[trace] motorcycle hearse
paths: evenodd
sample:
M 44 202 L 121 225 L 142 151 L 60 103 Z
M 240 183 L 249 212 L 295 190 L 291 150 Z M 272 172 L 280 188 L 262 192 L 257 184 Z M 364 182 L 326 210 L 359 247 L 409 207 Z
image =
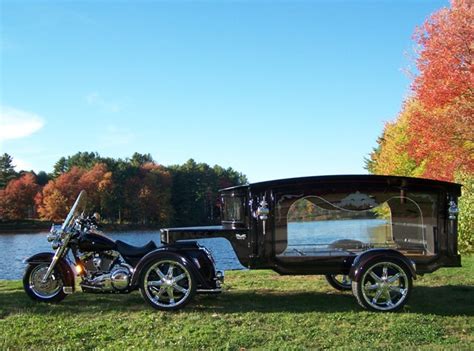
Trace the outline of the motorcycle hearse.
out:
M 220 293 L 224 277 L 223 272 L 217 270 L 211 252 L 193 240 L 222 237 L 230 242 L 241 264 L 250 269 L 271 269 L 283 275 L 325 275 L 329 283 L 338 290 L 351 290 L 362 307 L 374 311 L 397 311 L 407 303 L 412 289 L 412 281 L 419 275 L 432 272 L 442 267 L 461 267 L 461 261 L 457 251 L 457 201 L 462 187 L 457 184 L 425 179 L 391 176 L 355 175 L 351 176 L 324 176 L 284 179 L 237 186 L 221 190 L 221 225 L 215 226 L 162 229 L 159 248 L 153 241 L 142 247 L 133 246 L 119 240 L 113 241 L 97 229 L 96 216 L 86 216 L 86 194 L 82 190 L 62 226 L 53 226 L 47 240 L 52 242 L 55 253 L 40 253 L 29 258 L 23 281 L 26 293 L 35 300 L 56 303 L 75 290 L 76 276 L 83 293 L 127 293 L 139 289 L 144 299 L 155 309 L 174 310 L 184 307 L 196 293 Z

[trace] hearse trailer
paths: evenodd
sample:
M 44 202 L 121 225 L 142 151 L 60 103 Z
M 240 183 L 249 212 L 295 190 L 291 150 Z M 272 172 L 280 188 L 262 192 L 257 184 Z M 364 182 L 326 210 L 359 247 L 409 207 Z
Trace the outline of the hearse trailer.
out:
M 161 229 L 162 252 L 168 252 L 170 261 L 179 260 L 181 269 L 188 269 L 196 284 L 195 293 L 220 293 L 224 273 L 216 271 L 213 260 L 196 260 L 196 252 L 205 249 L 191 240 L 218 237 L 226 238 L 232 246 L 240 263 L 250 269 L 271 269 L 283 275 L 324 275 L 331 285 L 340 290 L 351 290 L 362 307 L 374 311 L 395 311 L 403 307 L 408 300 L 412 287 L 412 281 L 419 275 L 432 272 L 442 267 L 461 267 L 461 260 L 457 248 L 457 200 L 461 192 L 460 184 L 425 179 L 393 176 L 357 175 L 319 176 L 276 180 L 232 187 L 221 190 L 221 226 L 171 228 Z M 169 307 L 174 309 L 182 307 L 193 297 L 189 294 L 181 301 L 174 301 Z M 166 293 L 156 291 L 157 299 L 166 300 Z M 157 308 L 162 308 L 163 304 L 156 306 L 151 298 L 148 303 Z

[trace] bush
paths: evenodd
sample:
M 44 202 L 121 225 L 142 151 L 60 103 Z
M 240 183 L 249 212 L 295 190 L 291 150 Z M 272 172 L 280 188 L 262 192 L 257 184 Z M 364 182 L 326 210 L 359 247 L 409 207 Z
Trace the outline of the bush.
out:
M 461 253 L 470 253 L 474 252 L 474 174 L 470 173 L 461 173 L 456 176 L 456 182 L 463 184 L 462 195 L 459 199 L 458 208 L 459 206 L 458 229 L 458 248 Z

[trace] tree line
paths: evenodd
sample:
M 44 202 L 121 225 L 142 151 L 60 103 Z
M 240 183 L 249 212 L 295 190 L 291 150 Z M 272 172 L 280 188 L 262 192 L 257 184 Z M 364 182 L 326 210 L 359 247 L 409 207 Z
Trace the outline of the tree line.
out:
M 99 212 L 106 223 L 136 223 L 161 226 L 179 226 L 213 224 L 220 221 L 219 199 L 218 190 L 227 187 L 247 183 L 245 175 L 230 168 L 224 168 L 218 165 L 212 167 L 205 163 L 197 163 L 192 159 L 181 165 L 174 165 L 166 167 L 155 162 L 150 154 L 134 153 L 131 158 L 121 159 L 102 157 L 96 152 L 79 152 L 74 155 L 60 158 L 56 163 L 51 173 L 26 171 L 15 172 L 12 157 L 6 153 L 0 156 L 0 219 L 7 220 L 38 219 L 52 221 L 59 221 L 63 220 L 81 190 L 86 189 L 91 210 Z
M 463 194 L 460 199 L 459 234 L 460 250 L 465 251 L 474 251 L 474 69 L 472 65 L 474 54 L 474 3 L 468 0 L 452 0 L 451 7 L 441 9 L 430 16 L 414 33 L 417 55 L 415 63 L 418 71 L 412 82 L 410 96 L 403 104 L 398 117 L 392 122 L 387 123 L 377 142 L 377 146 L 366 161 L 366 167 L 371 173 L 421 177 L 463 183 Z

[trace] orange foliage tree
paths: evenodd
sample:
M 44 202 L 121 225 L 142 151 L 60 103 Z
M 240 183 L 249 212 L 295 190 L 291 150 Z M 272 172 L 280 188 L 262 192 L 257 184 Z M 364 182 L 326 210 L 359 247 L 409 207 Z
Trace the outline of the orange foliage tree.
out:
M 413 83 L 413 89 L 418 99 L 428 108 L 441 107 L 459 97 L 465 94 L 472 95 L 474 84 L 472 61 L 474 52 L 474 3 L 469 0 L 453 0 L 450 8 L 444 8 L 431 15 L 415 32 L 414 38 L 418 45 L 418 56 L 416 61 L 419 72 Z
M 48 182 L 40 193 L 36 197 L 37 208 L 41 218 L 49 220 L 58 221 L 64 219 L 77 196 L 82 189 L 86 190 L 92 208 L 100 210 L 103 197 L 106 196 L 111 184 L 111 172 L 107 172 L 107 167 L 103 164 L 97 163 L 89 170 L 84 170 L 77 167 L 72 167 L 70 171 L 62 174 L 55 179 Z
M 471 0 L 453 0 L 450 8 L 438 10 L 421 27 L 417 28 L 414 37 L 418 44 L 418 57 L 416 62 L 419 73 L 412 84 L 413 97 L 405 103 L 401 113 L 394 122 L 387 124 L 376 148 L 367 163 L 367 168 L 373 173 L 407 175 L 453 181 L 457 172 L 472 174 L 474 170 L 474 72 L 472 65 L 472 59 L 474 48 L 474 6 Z
M 12 180 L 7 184 L 6 188 L 0 190 L 0 218 L 5 219 L 15 220 L 27 218 L 33 218 L 35 215 L 35 204 L 34 199 L 40 188 L 36 181 L 36 176 L 32 173 L 25 173 L 20 178 Z
M 472 65 L 474 50 L 474 2 L 465 0 L 453 0 L 450 8 L 441 9 L 432 15 L 415 33 L 415 39 L 419 45 L 419 54 L 416 62 L 419 72 L 412 85 L 415 97 L 421 102 L 423 109 L 414 112 L 409 119 L 409 136 L 408 151 L 418 164 L 425 163 L 423 176 L 436 179 L 453 180 L 456 172 L 461 171 L 469 173 L 474 172 L 474 69 Z

